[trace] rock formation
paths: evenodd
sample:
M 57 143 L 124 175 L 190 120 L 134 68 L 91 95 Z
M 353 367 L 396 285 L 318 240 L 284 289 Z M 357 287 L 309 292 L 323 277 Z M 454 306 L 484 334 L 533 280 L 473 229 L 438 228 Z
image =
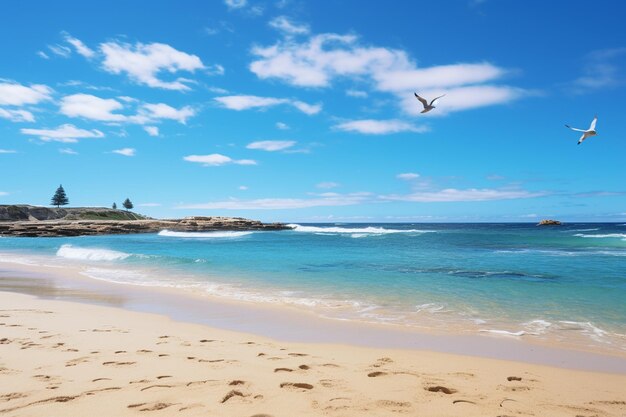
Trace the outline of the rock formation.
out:
M 263 230 L 285 230 L 291 228 L 283 223 L 274 223 L 266 224 L 259 221 L 233 217 L 188 217 L 181 219 L 167 219 L 161 220 L 148 218 L 131 212 L 100 208 L 70 208 L 72 209 L 38 207 L 22 205 L 18 206 L 0 206 L 0 236 L 43 237 L 76 236 L 113 234 L 156 233 L 165 229 L 173 231 L 188 232 Z
M 542 220 L 536 225 L 541 226 L 550 226 L 559 225 L 563 224 L 560 221 L 548 219 L 543 219 L 545 220 Z

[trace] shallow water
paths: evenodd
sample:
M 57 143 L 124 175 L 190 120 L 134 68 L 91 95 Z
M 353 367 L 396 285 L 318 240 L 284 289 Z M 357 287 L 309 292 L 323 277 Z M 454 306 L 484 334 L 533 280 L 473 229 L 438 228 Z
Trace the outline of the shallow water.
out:
M 559 227 L 538 227 L 527 224 L 298 224 L 294 231 L 186 233 L 164 231 L 158 234 L 67 238 L 0 238 L 0 261 L 80 266 L 84 275 L 101 280 L 139 285 L 173 287 L 239 300 L 295 305 L 326 317 L 402 325 L 442 332 L 486 333 L 503 336 L 545 339 L 589 346 L 600 344 L 624 351 L 626 346 L 626 227 L 622 224 L 570 224 Z

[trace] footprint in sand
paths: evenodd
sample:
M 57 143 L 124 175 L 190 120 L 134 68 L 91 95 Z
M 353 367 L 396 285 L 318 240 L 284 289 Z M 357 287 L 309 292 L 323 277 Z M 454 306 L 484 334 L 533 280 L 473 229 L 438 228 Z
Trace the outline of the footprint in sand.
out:
M 245 384 L 245 381 L 239 380 L 233 380 L 227 385 L 232 386 L 241 385 Z
M 387 374 L 386 372 L 376 371 L 374 372 L 369 372 L 367 376 L 371 378 L 372 377 L 376 377 L 388 375 Z
M 241 392 L 237 390 L 232 390 L 226 394 L 222 399 L 221 402 L 222 404 L 226 402 L 230 399 L 236 396 L 243 397 L 247 396 L 245 395 Z
M 297 383 L 285 382 L 280 384 L 281 389 L 282 388 L 289 388 L 287 389 L 294 388 L 299 389 L 310 390 L 314 388 L 314 386 L 310 384 L 306 383 Z
M 76 366 L 77 365 L 81 363 L 84 363 L 89 362 L 90 357 L 89 356 L 86 356 L 82 357 L 76 358 L 66 362 L 65 366 L 68 367 Z
M 165 409 L 174 405 L 173 403 L 169 403 L 157 402 L 155 403 L 147 403 L 131 404 L 126 407 L 131 408 L 139 408 L 139 411 L 156 411 L 160 410 Z
M 293 370 L 289 368 L 275 368 L 274 370 L 275 374 L 277 372 L 293 372 Z
M 158 388 L 171 388 L 175 387 L 173 385 L 157 384 L 155 385 L 151 385 L 143 388 L 139 391 L 144 391 L 153 389 Z
M 133 361 L 125 362 L 107 361 L 109 362 L 103 362 L 102 365 L 109 366 L 126 366 L 135 364 L 136 362 Z
M 430 392 L 440 392 L 449 395 L 457 392 L 457 390 L 450 388 L 449 388 L 442 386 L 429 386 L 431 387 L 427 387 L 424 389 Z
M 507 381 L 522 381 L 522 378 L 521 377 L 513 376 L 509 376 L 508 378 L 507 376 Z
M 15 393 L 10 393 L 2 395 L 0 395 L 0 402 L 7 402 L 15 399 L 24 398 L 28 396 L 27 394 L 18 392 L 13 392 Z

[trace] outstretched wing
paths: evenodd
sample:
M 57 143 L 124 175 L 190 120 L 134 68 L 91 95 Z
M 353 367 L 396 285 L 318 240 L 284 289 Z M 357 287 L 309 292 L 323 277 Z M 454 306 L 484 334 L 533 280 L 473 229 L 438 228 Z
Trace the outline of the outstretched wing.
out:
M 588 137 L 587 133 L 583 133 L 583 134 L 580 138 L 578 142 L 578 144 L 580 144 Z
M 597 116 L 595 116 L 589 128 L 589 130 L 595 130 L 596 125 L 597 121 Z
M 586 132 L 586 130 L 575 128 L 572 127 L 568 125 L 566 125 L 564 126 L 572 130 L 582 132 Z
M 442 95 L 437 97 L 432 100 L 430 104 L 432 106 L 434 106 L 437 101 L 438 100 L 446 95 L 444 94 Z
M 421 102 L 425 109 L 428 105 L 428 103 L 424 98 L 420 97 L 417 93 L 414 93 L 415 97 Z

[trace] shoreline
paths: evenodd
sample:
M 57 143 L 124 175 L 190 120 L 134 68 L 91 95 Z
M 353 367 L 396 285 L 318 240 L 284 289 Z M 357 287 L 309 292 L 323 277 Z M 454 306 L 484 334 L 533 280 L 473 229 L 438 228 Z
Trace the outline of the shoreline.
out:
M 121 308 L 130 311 L 164 315 L 174 320 L 204 325 L 225 330 L 257 335 L 291 343 L 336 343 L 367 348 L 407 349 L 521 362 L 572 369 L 618 373 L 626 374 L 626 357 L 619 352 L 599 352 L 581 347 L 577 349 L 564 348 L 553 343 L 543 343 L 511 337 L 492 335 L 439 334 L 391 325 L 375 324 L 325 318 L 292 306 L 260 305 L 249 302 L 222 299 L 216 296 L 194 294 L 182 290 L 106 282 L 83 276 L 78 269 L 1 263 L 0 268 L 0 291 L 8 291 L 34 295 L 46 299 L 59 299 Z
M 401 412 L 416 415 L 549 415 L 554 416 L 589 415 L 621 417 L 626 409 L 623 397 L 626 375 L 579 371 L 532 364 L 424 351 L 357 347 L 339 344 L 295 343 L 172 320 L 162 315 L 134 312 L 123 309 L 58 300 L 44 300 L 29 295 L 0 292 L 0 388 L 0 415 L 41 417 L 53 415 L 134 416 L 161 410 L 163 415 L 180 414 L 188 416 L 331 416 L 394 415 Z

